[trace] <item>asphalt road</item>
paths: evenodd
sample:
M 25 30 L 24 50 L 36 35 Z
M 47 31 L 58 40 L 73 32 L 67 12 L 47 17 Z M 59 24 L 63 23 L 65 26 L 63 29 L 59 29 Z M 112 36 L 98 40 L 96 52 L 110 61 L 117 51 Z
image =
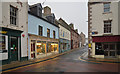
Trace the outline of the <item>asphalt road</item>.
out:
M 79 57 L 86 52 L 87 52 L 87 48 L 88 49 L 86 46 L 85 48 L 73 51 L 74 52 L 69 53 L 53 59 L 51 60 L 46 61 L 34 64 L 20 68 L 13 70 L 9 71 L 12 72 L 118 72 L 118 64 L 106 63 L 100 63 L 94 62 L 96 63 L 85 62 L 80 60 Z

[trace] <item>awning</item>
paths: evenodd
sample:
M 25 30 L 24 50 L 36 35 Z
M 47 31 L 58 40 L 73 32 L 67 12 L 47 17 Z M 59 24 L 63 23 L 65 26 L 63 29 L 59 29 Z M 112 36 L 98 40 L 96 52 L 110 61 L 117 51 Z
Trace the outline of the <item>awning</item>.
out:
M 92 38 L 93 40 L 91 41 L 96 42 L 120 42 L 120 36 L 93 36 Z

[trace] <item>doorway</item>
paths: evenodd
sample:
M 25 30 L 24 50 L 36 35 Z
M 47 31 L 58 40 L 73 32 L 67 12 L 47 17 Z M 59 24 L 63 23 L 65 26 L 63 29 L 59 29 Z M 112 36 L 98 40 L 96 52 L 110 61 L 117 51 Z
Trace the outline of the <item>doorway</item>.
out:
M 105 43 L 103 47 L 104 47 L 104 54 L 105 58 L 115 58 L 117 54 L 116 49 L 116 44 L 114 43 Z
M 15 37 L 11 36 L 10 39 L 10 43 L 11 41 L 10 46 L 10 57 L 11 61 L 17 61 L 18 59 L 18 37 Z
M 35 41 L 31 41 L 31 59 L 34 59 L 35 57 Z

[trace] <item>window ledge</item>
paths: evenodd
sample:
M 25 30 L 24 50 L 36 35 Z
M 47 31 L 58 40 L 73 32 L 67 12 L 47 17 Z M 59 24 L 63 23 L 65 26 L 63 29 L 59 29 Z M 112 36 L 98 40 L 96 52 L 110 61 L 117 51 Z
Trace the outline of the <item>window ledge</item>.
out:
M 111 33 L 105 33 L 102 35 L 114 35 Z
M 109 12 L 103 12 L 103 14 L 107 14 L 112 13 L 111 11 Z

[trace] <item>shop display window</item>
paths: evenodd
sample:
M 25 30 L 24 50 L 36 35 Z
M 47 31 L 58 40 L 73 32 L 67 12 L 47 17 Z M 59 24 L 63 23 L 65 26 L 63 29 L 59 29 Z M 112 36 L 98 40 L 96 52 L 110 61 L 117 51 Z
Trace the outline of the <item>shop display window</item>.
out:
M 5 36 L 0 36 L 0 52 L 3 53 L 1 52 L 6 52 L 7 51 L 6 48 L 6 40 Z
M 120 43 L 117 43 L 117 55 L 120 55 Z
M 48 53 L 51 52 L 58 52 L 58 44 L 54 43 L 48 43 Z
M 41 42 L 36 44 L 37 46 L 37 55 L 40 55 L 45 54 L 46 48 L 46 43 L 44 43 Z
M 95 54 L 98 55 L 104 55 L 104 50 L 102 48 L 102 44 L 100 43 L 96 43 L 95 46 Z

